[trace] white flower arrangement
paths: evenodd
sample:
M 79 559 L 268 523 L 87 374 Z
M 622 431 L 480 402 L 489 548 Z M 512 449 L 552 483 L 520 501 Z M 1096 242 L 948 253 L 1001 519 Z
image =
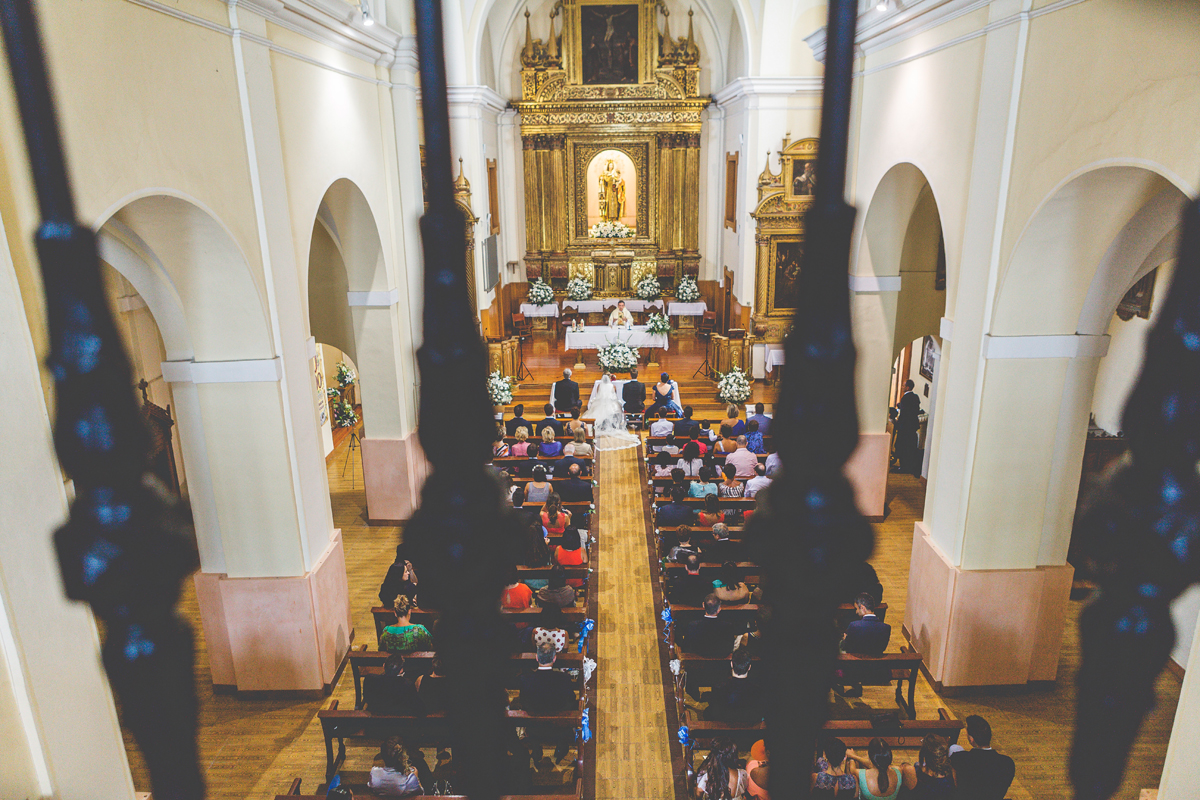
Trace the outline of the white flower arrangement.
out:
M 572 300 L 579 301 L 584 301 L 592 298 L 593 294 L 593 286 L 591 282 L 584 278 L 577 277 L 570 280 L 567 286 L 567 297 Z
M 589 237 L 596 238 L 620 239 L 633 238 L 635 235 L 634 230 L 620 222 L 616 222 L 601 222 L 594 225 L 588 230 Z
M 602 370 L 609 373 L 622 372 L 627 372 L 636 367 L 639 360 L 639 351 L 622 342 L 608 343 L 598 351 L 598 363 Z
M 528 300 L 530 304 L 537 305 L 545 305 L 554 302 L 555 297 L 553 289 L 539 277 L 531 286 L 528 293 Z
M 678 301 L 687 303 L 699 301 L 701 295 L 696 280 L 691 277 L 683 277 L 676 288 L 675 296 Z
M 339 361 L 336 368 L 336 379 L 342 388 L 355 384 L 357 379 L 355 372 L 345 361 Z
M 750 397 L 751 387 L 746 375 L 741 369 L 735 368 L 729 372 L 721 374 L 718 384 L 718 396 L 723 402 L 737 404 L 743 403 Z
M 501 406 L 506 405 L 512 402 L 512 388 L 510 380 L 506 377 L 501 376 L 500 371 L 494 371 L 489 376 L 487 380 L 487 387 L 490 399 L 493 406 Z
M 670 330 L 670 323 L 668 317 L 660 313 L 653 313 L 648 317 L 647 324 L 647 329 L 650 334 L 669 334 Z
M 650 301 L 659 300 L 662 296 L 662 289 L 656 277 L 652 275 L 647 275 L 638 282 L 635 292 L 637 297 L 643 300 Z
M 347 402 L 343 400 L 333 402 L 333 408 L 334 426 L 341 428 L 353 427 L 357 424 L 358 418 L 354 408 Z

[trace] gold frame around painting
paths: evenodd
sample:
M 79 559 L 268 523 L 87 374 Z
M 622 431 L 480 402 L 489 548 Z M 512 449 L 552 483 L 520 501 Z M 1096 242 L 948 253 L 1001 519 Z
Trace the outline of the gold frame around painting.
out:
M 643 0 L 576 0 L 564 4 L 564 15 L 567 26 L 565 47 L 569 47 L 573 58 L 568 59 L 567 68 L 569 82 L 580 85 L 599 86 L 611 85 L 624 86 L 646 83 L 652 81 L 656 64 L 657 52 L 657 25 L 653 13 L 655 6 Z M 637 14 L 637 72 L 636 81 L 607 84 L 598 82 L 585 84 L 583 72 L 583 25 L 584 9 L 590 6 L 627 6 Z
M 780 153 L 783 184 L 786 199 L 790 202 L 801 202 L 812 197 L 812 190 L 815 186 L 815 171 L 818 139 L 803 139 L 793 143 L 785 143 L 784 150 Z M 801 182 L 802 186 L 797 184 L 797 177 L 803 175 L 803 170 L 811 164 L 810 179 Z

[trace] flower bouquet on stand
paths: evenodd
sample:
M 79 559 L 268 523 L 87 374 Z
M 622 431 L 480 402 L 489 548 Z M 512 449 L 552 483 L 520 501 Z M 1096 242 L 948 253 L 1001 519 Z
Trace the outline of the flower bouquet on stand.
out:
M 597 223 L 590 228 L 588 232 L 589 237 L 593 238 L 612 239 L 625 239 L 634 237 L 635 232 L 627 226 L 619 222 L 603 222 Z
M 635 291 L 636 296 L 640 299 L 647 301 L 653 301 L 661 299 L 662 295 L 662 289 L 656 277 L 652 275 L 647 275 L 638 281 Z
M 490 399 L 493 405 L 493 410 L 497 419 L 502 419 L 504 407 L 513 401 L 512 385 L 510 379 L 501 375 L 498 370 L 491 373 L 487 380 L 487 387 Z
M 540 277 L 530 286 L 527 298 L 530 304 L 539 306 L 549 304 L 554 302 L 555 296 L 552 287 L 544 282 Z
M 638 349 L 630 347 L 627 343 L 616 342 L 608 344 L 598 351 L 598 364 L 605 373 L 621 373 L 628 372 L 637 366 L 639 359 Z
M 739 368 L 734 367 L 731 371 L 721 374 L 718 383 L 718 399 L 724 402 L 732 404 L 740 404 L 748 400 L 751 394 L 751 386 L 745 373 Z
M 583 301 L 591 299 L 593 295 L 593 287 L 592 283 L 584 278 L 577 277 L 570 280 L 567 286 L 567 295 L 568 299 L 576 301 Z
M 336 400 L 333 404 L 333 412 L 334 426 L 341 428 L 351 428 L 357 425 L 358 421 L 358 417 L 353 407 L 350 403 L 344 400 Z
M 689 303 L 698 302 L 701 296 L 696 280 L 691 277 L 684 277 L 676 287 L 675 296 L 679 302 Z
M 649 333 L 667 335 L 670 333 L 670 323 L 667 316 L 657 312 L 649 315 L 647 322 L 647 329 Z

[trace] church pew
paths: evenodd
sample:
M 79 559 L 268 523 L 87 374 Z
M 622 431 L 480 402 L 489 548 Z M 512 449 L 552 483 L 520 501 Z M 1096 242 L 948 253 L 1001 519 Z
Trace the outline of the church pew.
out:
M 735 623 L 746 622 L 757 617 L 759 606 L 753 602 L 739 605 L 723 606 L 719 617 Z M 672 604 L 671 609 L 676 628 L 705 614 L 702 606 L 680 605 Z M 855 607 L 852 603 L 838 605 L 834 618 L 840 629 L 858 617 Z M 876 608 L 876 615 L 880 622 L 886 621 L 887 603 L 880 603 Z
M 503 609 L 499 612 L 507 622 L 529 622 L 536 623 L 542 611 L 538 606 L 527 609 L 517 610 Z M 384 628 L 395 623 L 396 619 L 394 609 L 383 607 L 373 607 L 371 611 L 374 620 L 378 643 L 382 636 Z M 414 608 L 410 618 L 411 622 L 421 624 L 432 632 L 438 616 L 438 611 Z M 563 609 L 563 615 L 569 621 L 577 624 L 587 618 L 587 608 L 577 606 Z
M 835 677 L 845 684 L 888 685 L 894 680 L 896 684 L 895 698 L 897 703 L 910 719 L 916 719 L 915 706 L 915 687 L 917 676 L 923 661 L 922 656 L 908 647 L 902 647 L 901 652 L 888 653 L 878 656 L 840 653 L 837 660 Z M 677 650 L 678 656 L 687 672 L 689 686 L 696 687 L 704 686 L 711 687 L 723 683 L 730 675 L 730 662 L 728 657 L 717 658 L 700 656 Z M 908 681 L 907 698 L 903 685 Z M 758 663 L 757 657 L 752 663 Z
M 385 651 L 369 651 L 366 644 L 357 650 L 350 650 L 349 659 L 355 690 L 355 709 L 363 709 L 362 678 L 368 675 L 381 675 L 386 661 L 391 654 Z M 405 675 L 412 681 L 419 675 L 426 675 L 432 673 L 432 663 L 437 654 L 433 651 L 419 651 L 405 655 Z M 531 670 L 536 662 L 536 654 L 531 652 L 510 653 L 509 660 L 511 672 L 508 678 L 514 678 L 522 672 Z M 581 668 L 583 655 L 574 648 L 570 647 L 557 655 L 555 668 Z
M 402 735 L 407 746 L 422 747 L 443 745 L 450 740 L 450 719 L 442 712 L 423 716 L 401 715 L 374 715 L 364 710 L 340 710 L 338 700 L 332 700 L 328 709 L 318 711 L 326 750 L 326 781 L 331 780 L 341 767 L 346 755 L 346 741 L 363 742 L 375 747 L 390 735 Z M 578 727 L 584 702 L 581 698 L 579 707 L 571 711 L 552 715 L 534 715 L 522 710 L 505 711 L 507 720 L 513 727 L 525 727 L 528 736 L 536 738 L 558 731 L 571 730 Z M 337 753 L 333 747 L 335 738 L 338 743 Z
M 583 794 L 583 782 L 581 777 L 575 781 L 575 790 L 573 794 L 559 794 L 549 795 L 545 794 L 507 795 L 501 796 L 500 800 L 582 800 Z M 302 779 L 295 777 L 286 795 L 276 795 L 275 800 L 326 800 L 325 784 L 317 787 L 317 794 L 307 795 L 301 793 Z M 469 800 L 465 795 L 436 795 L 441 800 Z M 406 800 L 433 800 L 435 795 L 408 795 Z M 355 787 L 356 795 L 359 790 Z

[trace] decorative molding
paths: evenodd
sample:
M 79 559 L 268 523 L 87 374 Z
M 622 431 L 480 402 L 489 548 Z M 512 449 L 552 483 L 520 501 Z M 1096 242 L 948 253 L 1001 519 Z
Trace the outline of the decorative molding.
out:
M 399 288 L 395 288 L 384 291 L 353 291 L 347 292 L 348 305 L 352 307 L 381 308 L 386 308 L 396 305 L 399 300 Z
M 954 320 L 944 317 L 943 316 L 940 321 L 940 336 L 945 341 L 953 341 Z
M 915 0 L 903 6 L 881 13 L 873 8 L 860 14 L 856 45 L 864 55 L 879 51 L 926 32 L 960 17 L 990 6 L 992 0 Z M 1059 0 L 1041 8 L 1017 12 L 997 20 L 990 21 L 980 29 L 946 41 L 919 53 L 907 56 L 895 62 L 856 73 L 856 77 L 906 63 L 983 36 L 996 29 L 1056 12 L 1087 0 Z M 826 50 L 826 31 L 823 27 L 804 38 L 817 61 L 823 63 Z
M 451 116 L 455 116 L 454 105 L 464 105 L 477 108 L 499 114 L 507 108 L 507 101 L 495 91 L 486 85 L 453 85 L 447 87 L 447 93 Z M 420 95 L 418 90 L 418 100 Z
M 161 363 L 162 377 L 168 383 L 192 383 L 196 384 L 213 383 L 278 382 L 282 377 L 282 363 L 280 357 L 269 359 L 203 362 L 189 361 L 165 361 Z
M 849 275 L 850 291 L 858 293 L 900 292 L 901 288 L 902 276 L 871 276 Z
M 130 295 L 117 298 L 116 306 L 119 313 L 127 313 L 145 308 L 147 308 L 147 304 L 143 298 L 139 295 Z
M 317 356 L 317 343 L 315 337 L 309 337 L 306 341 L 306 346 L 307 358 L 311 360 Z
M 785 96 L 797 94 L 819 96 L 823 86 L 822 77 L 800 76 L 760 76 L 737 78 L 713 94 L 713 101 L 718 106 L 724 106 L 748 97 L 765 96 Z
M 1109 335 L 1051 335 L 1029 336 L 993 336 L 984 334 L 983 357 L 989 359 L 1083 358 L 1101 358 L 1107 354 L 1110 341 Z

